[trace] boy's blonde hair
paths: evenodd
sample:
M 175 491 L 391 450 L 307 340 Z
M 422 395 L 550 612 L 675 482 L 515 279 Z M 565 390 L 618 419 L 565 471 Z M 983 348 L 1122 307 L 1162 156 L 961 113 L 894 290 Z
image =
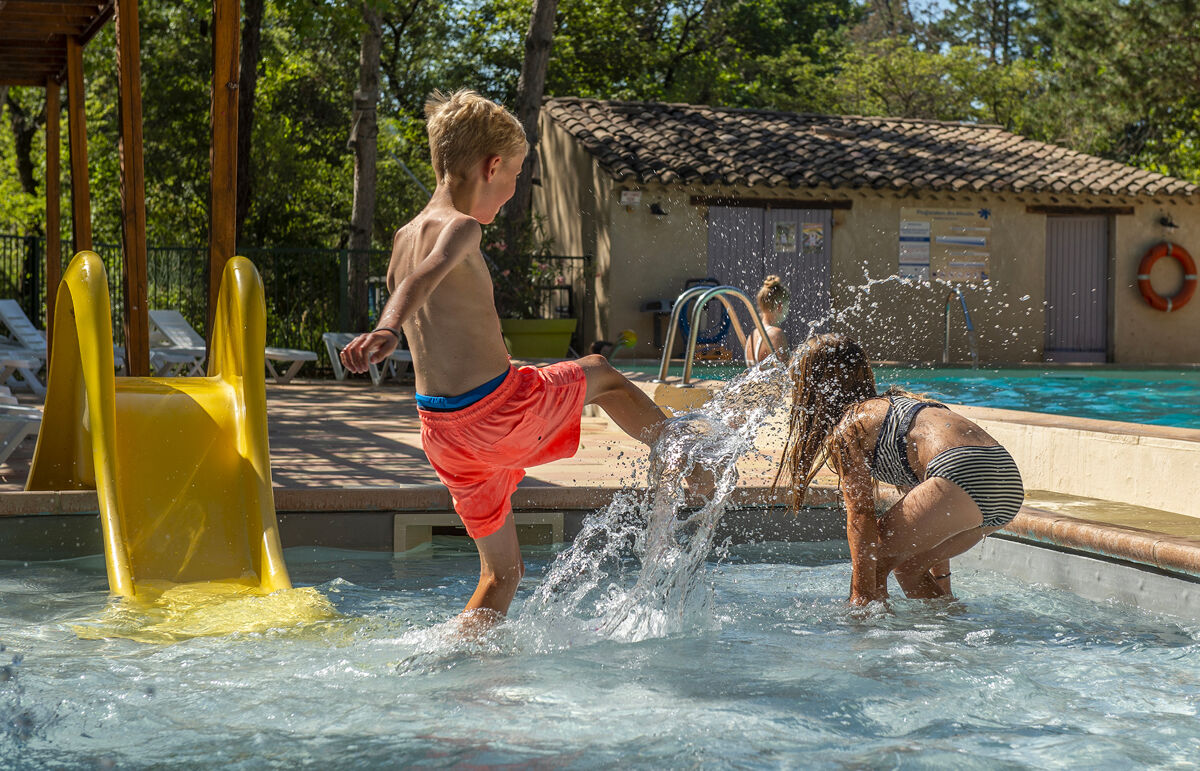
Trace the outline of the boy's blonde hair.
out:
M 780 311 L 784 305 L 790 302 L 790 293 L 778 275 L 769 275 L 764 279 L 763 284 L 756 296 L 757 303 L 762 310 Z
M 527 149 L 525 132 L 516 117 L 505 108 L 469 89 L 461 89 L 451 94 L 436 90 L 426 99 L 425 112 L 433 169 L 439 182 L 448 175 L 465 175 L 478 160 L 494 155 L 509 158 L 515 156 L 523 158 Z

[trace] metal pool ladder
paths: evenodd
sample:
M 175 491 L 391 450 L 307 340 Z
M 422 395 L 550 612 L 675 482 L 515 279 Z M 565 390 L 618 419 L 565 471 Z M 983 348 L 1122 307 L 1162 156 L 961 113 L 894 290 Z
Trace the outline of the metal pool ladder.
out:
M 960 288 L 956 286 L 947 295 L 944 313 L 944 341 L 942 362 L 946 364 L 950 363 L 950 322 L 951 306 L 956 294 L 961 308 L 968 337 L 973 369 L 977 369 L 979 364 L 979 356 L 977 342 L 973 323 L 966 304 L 965 297 Z
M 673 305 L 658 375 L 654 382 L 666 382 L 669 365 L 681 314 L 685 305 L 694 298 L 698 298 L 692 310 L 681 386 L 689 386 L 702 314 L 707 304 L 714 299 L 722 303 L 741 344 L 745 347 L 747 338 L 733 306 L 728 298 L 735 297 L 741 301 L 749 313 L 759 334 L 767 343 L 774 355 L 776 349 L 768 336 L 764 325 L 753 302 L 741 289 L 730 285 L 712 286 L 702 286 L 690 287 L 678 296 Z

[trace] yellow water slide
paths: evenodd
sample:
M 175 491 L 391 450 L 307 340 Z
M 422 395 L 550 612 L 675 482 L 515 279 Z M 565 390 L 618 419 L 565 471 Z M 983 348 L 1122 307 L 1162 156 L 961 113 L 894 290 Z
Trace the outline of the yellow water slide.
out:
M 115 377 L 108 284 L 102 262 L 95 253 L 84 251 L 74 257 L 58 289 L 54 326 L 54 342 L 43 421 L 27 486 L 29 490 L 95 489 L 98 495 L 109 584 L 114 595 L 154 598 L 179 585 L 218 584 L 228 591 L 264 594 L 291 587 L 278 536 L 269 462 L 264 371 L 265 313 L 262 282 L 253 264 L 235 256 L 223 270 L 206 377 Z

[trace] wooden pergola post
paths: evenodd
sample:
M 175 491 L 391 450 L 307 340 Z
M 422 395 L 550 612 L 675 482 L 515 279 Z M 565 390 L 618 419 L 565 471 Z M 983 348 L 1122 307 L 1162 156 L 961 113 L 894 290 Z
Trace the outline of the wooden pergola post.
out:
M 46 237 L 47 241 L 46 258 L 46 321 L 47 357 L 51 354 L 53 341 L 53 325 L 56 294 L 61 275 L 61 256 L 60 167 L 60 120 L 61 102 L 59 81 L 52 77 L 46 77 L 46 182 Z
M 82 47 L 78 39 L 72 36 L 67 38 L 66 50 L 67 58 L 68 123 L 71 185 L 72 189 L 72 227 L 74 252 L 92 249 L 92 235 L 90 217 L 90 190 L 84 102 Z
M 213 77 L 211 91 L 211 137 L 210 239 L 208 308 L 206 336 L 210 344 L 218 293 L 225 264 L 234 255 L 236 248 L 236 220 L 238 107 L 240 28 L 241 0 L 213 0 Z
M 149 376 L 149 339 L 144 168 L 142 140 L 142 113 L 140 79 L 140 38 L 137 0 L 118 0 L 116 4 L 115 25 L 118 68 L 120 138 L 118 147 L 121 171 L 122 233 L 124 257 L 126 368 L 131 376 Z

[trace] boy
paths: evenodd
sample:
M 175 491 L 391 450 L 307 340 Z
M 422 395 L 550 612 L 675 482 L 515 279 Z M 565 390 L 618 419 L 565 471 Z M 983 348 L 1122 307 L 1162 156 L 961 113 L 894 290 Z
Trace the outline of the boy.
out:
M 494 304 L 491 276 L 480 251 L 481 225 L 490 223 L 512 194 L 527 148 L 524 131 L 514 115 L 473 91 L 461 90 L 449 96 L 435 91 L 424 106 L 437 187 L 425 209 L 395 234 L 388 274 L 389 297 L 375 330 L 359 336 L 342 351 L 341 359 L 348 370 L 363 373 L 371 362 L 380 363 L 396 347 L 403 329 L 413 356 L 423 447 L 437 474 L 451 492 L 455 508 L 477 546 L 481 564 L 480 581 L 464 612 L 488 624 L 505 615 L 524 572 L 509 498 L 528 467 L 571 456 L 578 448 L 583 404 L 597 403 L 631 436 L 651 445 L 665 417 L 651 399 L 597 355 L 540 368 L 511 366 Z

